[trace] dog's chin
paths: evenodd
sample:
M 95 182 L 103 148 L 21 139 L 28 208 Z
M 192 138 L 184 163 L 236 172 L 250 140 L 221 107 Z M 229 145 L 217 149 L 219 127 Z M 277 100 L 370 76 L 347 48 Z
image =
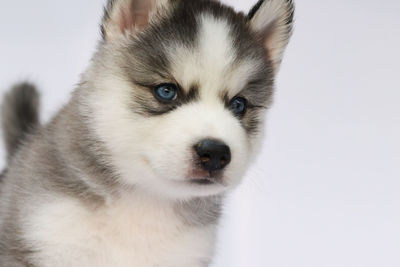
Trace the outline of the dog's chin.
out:
M 189 198 L 208 197 L 220 195 L 226 193 L 230 189 L 229 185 L 218 182 L 211 178 L 205 177 L 202 179 L 191 179 L 187 178 L 185 181 L 177 182 L 180 183 L 180 192 L 175 192 L 175 194 L 179 199 L 179 195 L 185 198 Z
M 223 171 L 208 171 L 201 169 L 194 169 L 186 178 L 186 180 L 190 183 L 194 185 L 200 185 L 207 186 L 216 185 L 227 186 Z
M 151 188 L 147 186 L 146 188 L 154 192 L 156 195 L 165 197 L 169 199 L 180 200 L 189 200 L 195 198 L 209 197 L 221 195 L 231 190 L 233 186 L 229 184 L 227 179 L 221 175 L 212 176 L 208 175 L 202 176 L 190 176 L 182 177 L 182 179 L 171 179 L 161 178 L 157 186 Z

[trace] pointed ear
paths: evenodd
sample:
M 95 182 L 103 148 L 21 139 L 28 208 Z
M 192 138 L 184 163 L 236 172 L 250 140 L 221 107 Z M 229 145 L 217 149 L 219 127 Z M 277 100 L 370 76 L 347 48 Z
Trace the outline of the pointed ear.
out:
M 251 27 L 257 34 L 264 45 L 273 64 L 274 69 L 276 74 L 278 71 L 283 58 L 283 54 L 291 36 L 293 26 L 294 8 L 294 4 L 292 0 L 260 0 L 251 10 L 248 16 L 250 20 Z
M 143 30 L 148 26 L 150 22 L 157 14 L 163 12 L 155 12 L 159 9 L 166 9 L 163 11 L 167 11 L 167 2 L 170 0 L 109 0 L 107 5 L 105 8 L 105 12 L 102 23 L 101 30 L 104 40 L 110 40 L 118 38 L 130 33 L 138 32 Z

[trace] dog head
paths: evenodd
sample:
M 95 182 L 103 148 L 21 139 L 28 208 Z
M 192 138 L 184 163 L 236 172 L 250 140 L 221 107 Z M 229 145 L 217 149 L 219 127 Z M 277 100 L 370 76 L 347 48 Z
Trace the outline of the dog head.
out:
M 115 168 L 119 173 L 121 183 L 176 199 L 183 199 L 220 194 L 238 185 L 259 148 L 263 133 L 265 115 L 273 94 L 274 78 L 278 70 L 292 30 L 293 5 L 291 0 L 262 0 L 246 15 L 212 0 L 115 0 L 108 3 L 102 25 L 103 40 L 90 68 L 85 77 L 91 85 L 86 102 L 92 116 L 90 124 L 97 137 L 103 142 Z

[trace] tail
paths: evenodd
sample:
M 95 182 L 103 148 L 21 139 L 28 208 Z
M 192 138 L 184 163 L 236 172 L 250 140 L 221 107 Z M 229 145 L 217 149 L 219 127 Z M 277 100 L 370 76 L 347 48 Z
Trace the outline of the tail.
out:
M 2 105 L 2 119 L 3 137 L 6 145 L 8 161 L 12 158 L 16 151 L 27 135 L 31 133 L 37 129 L 39 125 L 39 94 L 33 85 L 26 83 L 16 84 L 5 96 Z

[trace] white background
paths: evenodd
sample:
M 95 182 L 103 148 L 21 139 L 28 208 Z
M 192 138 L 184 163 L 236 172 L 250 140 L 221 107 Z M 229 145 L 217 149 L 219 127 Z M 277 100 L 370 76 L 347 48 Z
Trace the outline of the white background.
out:
M 261 157 L 249 173 L 244 183 L 232 196 L 226 209 L 226 217 L 222 225 L 217 259 L 214 267 L 400 267 L 400 119 L 400 0 L 378 0 L 297 0 L 296 29 L 279 76 L 275 104 L 269 115 L 268 134 Z M 27 78 L 39 85 L 43 98 L 43 110 L 46 120 L 58 110 L 68 97 L 88 63 L 99 37 L 98 25 L 102 11 L 103 0 L 82 1 L 78 0 L 59 1 L 47 0 L 0 0 L 0 86 L 2 94 L 14 81 Z M 224 0 L 241 10 L 248 10 L 253 3 L 241 0 Z

